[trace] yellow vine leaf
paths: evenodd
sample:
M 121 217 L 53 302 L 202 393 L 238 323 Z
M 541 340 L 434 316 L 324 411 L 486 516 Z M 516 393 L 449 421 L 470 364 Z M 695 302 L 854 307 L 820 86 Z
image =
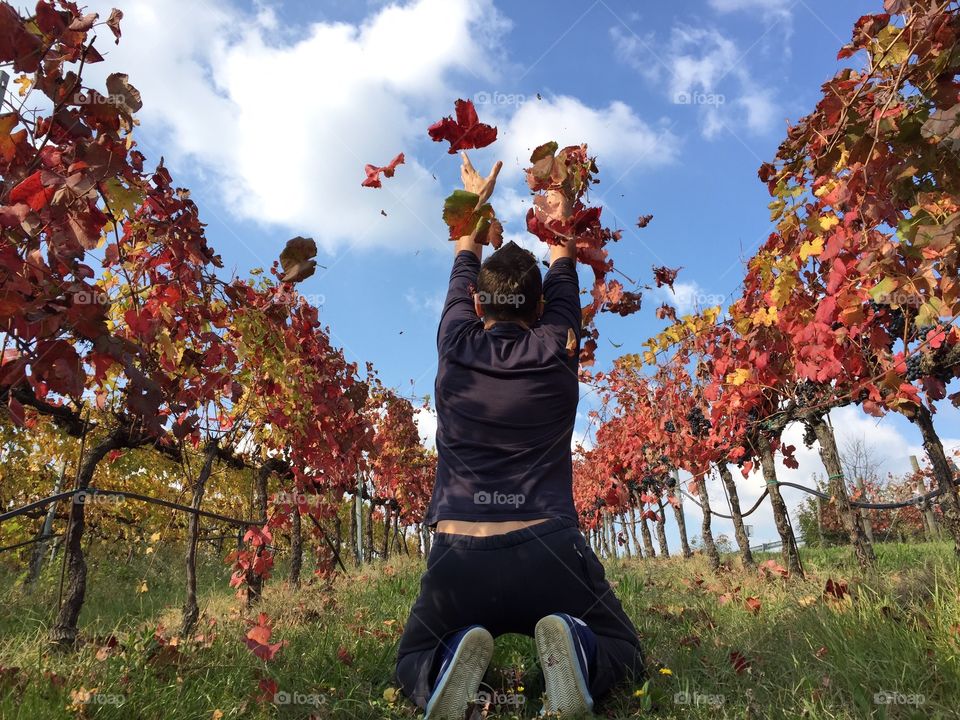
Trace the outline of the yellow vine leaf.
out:
M 800 258 L 801 262 L 806 262 L 809 257 L 814 256 L 818 256 L 824 251 L 824 241 L 823 237 L 818 237 L 811 241 L 804 242 L 801 246 L 800 251 Z M 823 224 L 823 219 L 821 219 L 821 227 Z
M 25 97 L 28 90 L 32 83 L 32 79 L 26 75 L 22 75 L 14 78 L 14 83 L 20 86 L 19 88 L 18 95 L 21 97 Z
M 732 373 L 727 375 L 727 382 L 735 386 L 743 385 L 750 377 L 750 370 L 745 368 L 741 368 Z
M 772 326 L 776 322 L 778 315 L 777 307 L 770 307 L 768 308 L 761 308 L 754 313 L 752 317 L 752 321 L 754 325 L 760 325 L 768 327 Z
M 819 222 L 820 230 L 827 231 L 839 224 L 839 218 L 834 215 L 820 217 Z

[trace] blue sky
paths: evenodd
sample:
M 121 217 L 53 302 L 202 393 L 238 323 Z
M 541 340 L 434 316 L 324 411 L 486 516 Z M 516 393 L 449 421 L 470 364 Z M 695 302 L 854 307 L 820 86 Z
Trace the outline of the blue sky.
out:
M 683 266 L 675 294 L 648 291 L 643 309 L 635 318 L 603 318 L 597 366 L 602 367 L 619 353 L 632 351 L 660 326 L 652 311 L 664 301 L 686 311 L 735 296 L 746 260 L 770 231 L 767 191 L 755 174 L 761 162 L 772 159 L 788 124 L 814 108 L 822 84 L 838 70 L 836 55 L 859 15 L 881 11 L 881 0 L 695 0 L 680 3 L 429 0 L 392 3 L 335 0 L 322 2 L 124 1 L 123 39 L 117 48 L 104 36 L 107 62 L 89 69 L 90 77 L 126 71 L 145 99 L 136 138 L 151 162 L 163 155 L 177 183 L 189 187 L 228 270 L 244 276 L 252 267 L 267 267 L 292 235 L 313 236 L 321 247 L 319 272 L 300 287 L 322 305 L 322 318 L 351 361 L 373 361 L 386 383 L 418 396 L 432 394 L 435 369 L 435 331 L 452 255 L 440 215 L 442 200 L 459 181 L 458 159 L 427 137 L 426 126 L 452 111 L 455 98 L 474 98 L 482 120 L 498 125 L 499 142 L 472 155 L 481 171 L 500 158 L 506 164 L 493 202 L 510 238 L 535 248 L 521 221 L 528 205 L 522 174 L 531 148 L 552 138 L 563 144 L 586 142 L 597 156 L 601 180 L 590 200 L 603 205 L 605 223 L 625 230 L 614 257 L 619 270 L 642 284 L 652 284 L 651 265 Z M 920 439 L 899 417 L 878 423 L 850 409 L 834 416 L 841 435 L 864 435 L 889 455 L 884 471 L 904 471 Z M 402 150 L 408 160 L 380 190 L 361 188 L 364 163 L 384 164 Z M 938 425 L 944 438 L 960 438 L 960 414 L 944 406 Z M 801 468 L 789 477 L 804 480 L 821 469 L 815 451 L 800 454 Z M 758 521 L 758 540 L 774 534 L 767 516 Z M 762 481 L 752 477 L 744 491 L 748 500 L 761 491 Z M 634 226 L 639 213 L 655 215 L 644 231 Z M 105 17 L 112 3 L 94 2 L 89 5 Z M 582 401 L 581 433 L 592 397 Z

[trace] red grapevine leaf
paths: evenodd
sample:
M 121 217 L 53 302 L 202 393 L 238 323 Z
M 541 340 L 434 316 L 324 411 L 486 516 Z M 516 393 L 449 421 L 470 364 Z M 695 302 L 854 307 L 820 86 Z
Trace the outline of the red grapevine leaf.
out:
M 436 142 L 448 141 L 450 143 L 449 154 L 454 154 L 458 151 L 486 147 L 495 141 L 497 137 L 497 128 L 480 122 L 473 102 L 469 100 L 458 99 L 455 103 L 456 121 L 450 116 L 443 118 L 432 125 L 428 129 L 429 136 Z
M 351 655 L 344 646 L 339 646 L 337 652 L 337 657 L 339 661 L 345 665 L 349 666 L 353 666 L 353 659 Z
M 380 177 L 381 172 L 387 178 L 393 177 L 397 166 L 405 162 L 405 158 L 403 153 L 399 153 L 387 166 L 377 166 L 370 164 L 365 165 L 366 179 L 361 183 L 362 187 L 379 188 L 383 186 Z
M 56 190 L 54 187 L 44 187 L 41 180 L 41 171 L 38 170 L 13 187 L 10 193 L 10 204 L 25 203 L 36 212 L 46 207 Z
M 729 653 L 729 659 L 737 674 L 741 674 L 749 670 L 751 666 L 751 662 L 741 653 L 735 650 Z
M 123 17 L 123 13 L 120 9 L 113 8 L 106 22 L 107 25 L 110 29 L 115 37 L 115 43 L 118 45 L 121 37 L 120 21 Z
M 673 286 L 680 269 L 683 268 L 670 268 L 663 266 L 655 266 L 653 269 L 654 277 L 658 288 L 667 285 L 673 292 L 674 288 Z

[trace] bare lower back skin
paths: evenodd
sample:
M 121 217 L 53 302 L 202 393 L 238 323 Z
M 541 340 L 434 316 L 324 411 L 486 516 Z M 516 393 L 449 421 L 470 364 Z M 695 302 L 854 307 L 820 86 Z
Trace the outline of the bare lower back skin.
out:
M 437 523 L 435 530 L 439 533 L 484 537 L 500 535 L 544 522 L 548 519 L 543 517 L 542 519 L 503 521 L 476 521 L 442 520 Z

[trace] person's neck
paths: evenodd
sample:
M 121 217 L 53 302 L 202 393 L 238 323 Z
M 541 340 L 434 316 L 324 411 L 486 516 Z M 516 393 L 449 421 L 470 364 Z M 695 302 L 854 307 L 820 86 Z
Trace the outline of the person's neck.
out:
M 489 330 L 498 324 L 514 324 L 519 325 L 526 330 L 529 330 L 529 324 L 520 320 L 508 320 L 504 321 L 500 320 L 484 320 L 484 330 Z

